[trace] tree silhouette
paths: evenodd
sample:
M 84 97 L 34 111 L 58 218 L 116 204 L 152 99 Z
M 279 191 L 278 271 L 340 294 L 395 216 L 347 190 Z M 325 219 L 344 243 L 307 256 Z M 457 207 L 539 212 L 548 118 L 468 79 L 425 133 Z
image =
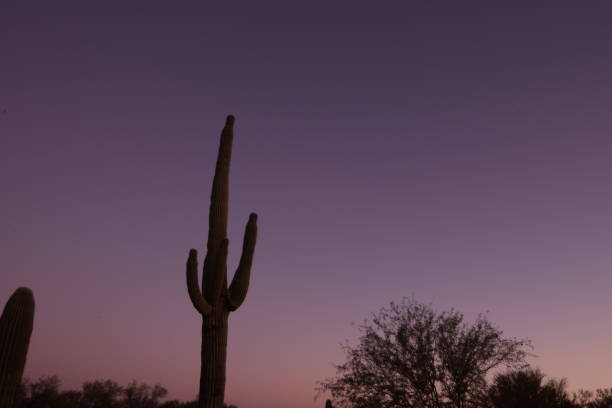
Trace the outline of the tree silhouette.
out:
M 486 392 L 485 375 L 494 368 L 503 366 L 518 368 L 524 366 L 525 348 L 530 345 L 529 341 L 503 337 L 501 331 L 493 326 L 485 317 L 479 316 L 473 324 L 465 324 L 463 315 L 454 310 L 436 314 L 430 306 L 411 301 L 405 300 L 400 304 L 392 303 L 360 327 L 362 335 L 357 346 L 344 346 L 347 361 L 337 366 L 337 376 L 320 382 L 319 392 L 330 391 L 335 406 L 343 408 L 408 408 L 416 407 L 451 408 L 478 407 Z

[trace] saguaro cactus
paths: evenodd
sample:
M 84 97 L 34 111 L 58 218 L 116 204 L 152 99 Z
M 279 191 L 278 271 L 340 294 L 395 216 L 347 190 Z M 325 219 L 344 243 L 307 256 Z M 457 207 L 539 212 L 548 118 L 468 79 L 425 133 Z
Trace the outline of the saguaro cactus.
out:
M 199 396 L 199 408 L 222 408 L 224 403 L 226 353 L 229 313 L 239 308 L 247 295 L 257 232 L 257 215 L 251 212 L 246 228 L 240 261 L 229 288 L 227 284 L 227 259 L 228 249 L 227 228 L 229 184 L 229 174 L 233 134 L 234 117 L 229 115 L 222 131 L 212 190 L 209 214 L 209 229 L 206 255 L 204 260 L 201 290 L 198 282 L 197 261 L 197 252 L 194 248 L 190 250 L 187 262 L 187 286 L 189 295 L 194 307 L 203 316 L 202 330 L 201 365 Z
M 32 291 L 28 288 L 20 287 L 11 296 L 5 306 L 0 321 L 0 408 L 11 408 L 18 387 L 21 381 L 25 364 L 31 334 L 33 326 L 34 302 Z

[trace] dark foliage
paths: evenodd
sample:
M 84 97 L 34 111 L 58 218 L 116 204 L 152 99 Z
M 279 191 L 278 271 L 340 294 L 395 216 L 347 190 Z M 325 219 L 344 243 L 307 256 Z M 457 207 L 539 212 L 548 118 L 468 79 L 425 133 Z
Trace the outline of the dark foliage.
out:
M 493 326 L 485 317 L 481 316 L 472 324 L 465 323 L 463 315 L 453 310 L 437 314 L 430 306 L 405 300 L 401 304 L 392 303 L 360 327 L 361 335 L 357 347 L 345 346 L 346 362 L 337 366 L 338 375 L 320 383 L 320 392 L 330 391 L 335 406 L 343 408 L 456 408 L 480 407 L 487 390 L 485 375 L 494 368 L 501 367 L 519 368 L 524 366 L 525 348 L 530 345 L 529 341 L 503 337 L 501 331 Z
M 579 391 L 573 395 L 573 402 L 576 407 L 583 408 L 612 408 L 612 388 L 607 389 L 598 389 L 594 392 L 582 390 Z
M 539 370 L 533 369 L 524 369 L 526 370 L 513 371 L 495 376 L 494 380 L 487 393 L 490 408 L 572 408 L 576 406 L 571 400 L 566 390 L 566 382 L 563 380 L 553 380 L 543 381 L 545 376 Z
M 161 401 L 168 393 L 166 389 L 158 384 L 152 386 L 134 381 L 123 387 L 111 380 L 85 382 L 80 390 L 72 390 L 60 391 L 61 382 L 57 376 L 42 377 L 33 383 L 26 379 L 19 388 L 14 407 L 19 408 L 197 408 L 197 401 L 182 402 L 177 400 Z M 224 408 L 238 408 L 234 405 L 225 405 Z
M 612 408 L 612 389 L 599 389 L 594 392 L 581 390 L 570 397 L 566 389 L 566 380 L 552 380 L 544 381 L 545 375 L 537 369 L 528 368 L 520 371 L 512 371 L 496 375 L 487 392 L 487 400 L 482 407 L 495 408 Z

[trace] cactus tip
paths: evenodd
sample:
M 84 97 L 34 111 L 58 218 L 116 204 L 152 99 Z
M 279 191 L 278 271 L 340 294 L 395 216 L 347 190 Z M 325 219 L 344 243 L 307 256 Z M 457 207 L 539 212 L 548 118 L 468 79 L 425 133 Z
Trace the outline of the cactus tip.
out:
M 257 221 L 258 215 L 255 213 L 251 213 L 249 217 L 249 222 L 255 222 Z
M 226 126 L 233 126 L 235 119 L 234 115 L 231 115 L 231 114 L 227 116 L 226 121 Z
M 189 254 L 189 258 L 196 258 L 197 256 L 197 250 L 195 249 L 190 249 Z
M 31 289 L 27 287 L 18 287 L 20 288 L 16 289 L 14 293 L 17 294 L 21 294 L 34 297 L 33 296 L 33 293 Z

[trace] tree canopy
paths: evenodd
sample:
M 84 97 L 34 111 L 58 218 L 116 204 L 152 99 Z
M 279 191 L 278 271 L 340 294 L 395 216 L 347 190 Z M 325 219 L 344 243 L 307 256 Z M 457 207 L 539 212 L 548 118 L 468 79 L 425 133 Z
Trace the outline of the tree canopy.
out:
M 337 375 L 320 383 L 319 392 L 330 391 L 335 406 L 345 408 L 467 408 L 481 406 L 487 390 L 486 376 L 491 370 L 502 367 L 518 369 L 527 366 L 524 362 L 530 342 L 526 339 L 508 338 L 485 317 L 481 315 L 472 323 L 467 323 L 462 314 L 452 309 L 441 313 L 435 312 L 431 306 L 405 299 L 400 303 L 392 303 L 359 327 L 361 334 L 357 346 L 345 345 L 346 362 L 336 366 Z

